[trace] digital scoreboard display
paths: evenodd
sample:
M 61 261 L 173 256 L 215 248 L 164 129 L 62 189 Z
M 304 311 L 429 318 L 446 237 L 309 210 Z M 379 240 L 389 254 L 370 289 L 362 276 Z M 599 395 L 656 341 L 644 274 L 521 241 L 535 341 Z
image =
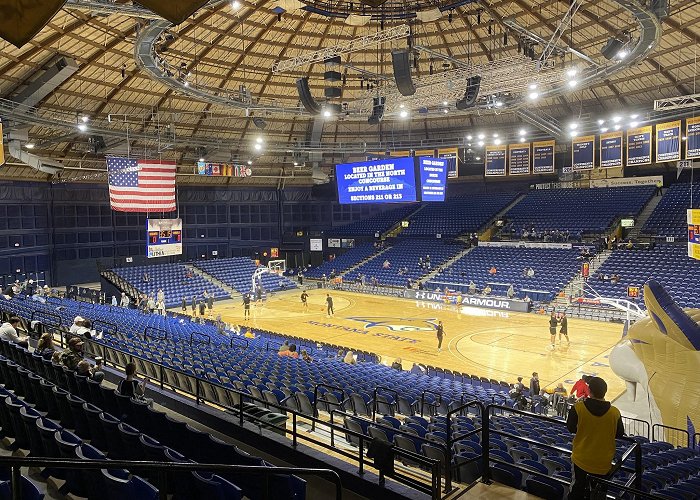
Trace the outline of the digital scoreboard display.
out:
M 421 200 L 425 202 L 432 201 L 444 201 L 445 197 L 448 166 L 449 162 L 447 158 L 419 157 L 418 164 L 420 174 L 421 188 Z
M 444 158 L 420 157 L 421 158 L 403 157 L 336 165 L 336 178 L 339 203 L 344 204 L 375 203 L 403 203 L 421 201 L 444 201 L 447 179 L 448 160 Z

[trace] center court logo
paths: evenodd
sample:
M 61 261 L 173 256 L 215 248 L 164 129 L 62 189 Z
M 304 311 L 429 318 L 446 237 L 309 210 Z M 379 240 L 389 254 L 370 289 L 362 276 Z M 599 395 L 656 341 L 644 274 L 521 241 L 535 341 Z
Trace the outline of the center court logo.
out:
M 427 319 L 398 318 L 384 317 L 349 317 L 348 320 L 357 321 L 363 323 L 365 329 L 378 328 L 385 328 L 391 331 L 398 332 L 422 332 L 435 331 L 437 324 L 435 318 Z

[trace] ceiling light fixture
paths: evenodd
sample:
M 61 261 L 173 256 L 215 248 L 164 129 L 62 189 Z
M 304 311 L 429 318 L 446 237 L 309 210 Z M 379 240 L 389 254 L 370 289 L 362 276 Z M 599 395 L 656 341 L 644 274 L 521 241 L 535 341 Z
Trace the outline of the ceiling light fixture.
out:
M 84 123 L 80 123 L 77 128 L 78 128 L 78 130 L 82 132 L 86 132 L 87 130 L 87 125 Z
M 606 122 L 602 119 L 598 119 L 597 121 L 598 125 L 602 125 Z
M 260 151 L 262 149 L 262 145 L 260 143 L 256 143 L 254 147 L 256 151 Z
M 248 165 L 252 165 L 253 161 L 252 163 L 252 160 L 248 160 L 247 163 Z
M 577 80 L 571 80 L 568 82 L 568 86 L 572 88 L 574 88 L 576 87 L 578 83 Z
M 30 142 L 25 145 L 26 149 L 33 149 L 35 146 L 35 144 Z
M 407 118 L 408 116 L 408 112 L 406 110 L 402 110 L 400 113 L 400 117 L 403 118 Z
M 618 123 L 621 119 L 621 117 L 617 115 L 616 115 L 612 117 L 612 121 L 615 123 Z
M 466 138 L 468 140 L 472 140 L 472 135 L 467 135 Z
M 479 134 L 478 135 L 478 139 L 483 140 L 485 138 L 485 134 L 481 133 Z
M 637 121 L 634 121 L 630 122 L 630 127 L 632 128 L 636 128 L 638 126 L 638 122 Z
M 540 95 L 536 92 L 531 92 L 529 95 L 529 99 L 532 100 L 536 100 L 539 96 Z
M 569 128 L 572 130 L 574 130 L 578 128 L 578 124 L 577 122 L 573 122 L 569 124 Z
M 237 0 L 233 0 L 231 3 L 231 7 L 233 10 L 237 10 L 239 9 L 241 5 L 239 1 Z
M 85 115 L 84 114 L 81 118 L 81 120 L 83 123 L 87 123 L 89 120 L 89 116 Z
M 601 133 L 606 133 L 609 129 L 606 127 L 602 127 L 600 130 Z
M 478 144 L 478 146 L 483 147 L 484 145 L 484 141 L 479 141 Z
M 495 139 L 494 142 L 495 145 L 500 145 L 501 143 L 501 139 Z

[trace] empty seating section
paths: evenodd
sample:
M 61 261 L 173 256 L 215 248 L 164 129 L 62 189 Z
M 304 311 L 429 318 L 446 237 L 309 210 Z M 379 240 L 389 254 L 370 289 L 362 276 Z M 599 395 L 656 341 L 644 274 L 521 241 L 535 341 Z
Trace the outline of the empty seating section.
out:
M 376 363 L 348 365 L 334 359 L 321 359 L 309 364 L 255 348 L 232 351 L 209 345 L 141 338 L 130 332 L 123 338 L 106 334 L 103 343 L 127 353 L 164 364 L 172 368 L 275 403 L 285 400 L 286 407 L 311 415 L 314 410 L 314 387 L 321 383 L 336 387 L 318 390 L 325 400 L 319 400 L 318 409 L 334 408 L 325 401 L 347 401 L 341 408 L 354 416 L 345 417 L 343 425 L 372 439 L 387 439 L 402 449 L 440 459 L 449 436 L 456 437 L 480 428 L 484 420 L 476 414 L 454 416 L 446 430 L 446 412 L 467 401 L 496 402 L 511 407 L 507 384 L 439 369 L 428 369 L 428 374 L 398 371 Z M 0 422 L 3 432 L 31 455 L 88 459 L 104 458 L 141 459 L 180 462 L 192 459 L 198 462 L 267 465 L 263 460 L 136 402 L 123 401 L 112 391 L 104 388 L 96 393 L 61 370 L 55 371 L 50 362 L 41 362 L 24 349 L 1 342 L 0 371 L 6 387 L 1 388 Z M 481 431 L 453 443 L 452 450 L 456 481 L 471 482 L 479 478 L 482 462 L 464 463 L 488 450 L 491 456 L 507 463 L 524 465 L 549 477 L 525 473 L 506 465 L 490 462 L 494 479 L 537 495 L 549 490 L 548 498 L 561 498 L 561 486 L 550 479 L 571 480 L 571 464 L 569 454 L 519 440 L 515 436 L 541 441 L 570 451 L 572 437 L 563 423 L 545 422 L 525 415 L 489 415 L 490 441 L 483 444 Z M 669 443 L 653 442 L 639 436 L 643 454 L 643 490 L 673 498 L 691 498 L 698 490 L 699 450 L 690 448 L 675 448 Z M 158 491 L 144 479 L 119 470 L 98 474 L 83 470 L 65 472 L 69 493 L 94 499 L 94 491 L 119 491 L 123 498 L 154 498 Z M 254 477 L 202 474 L 171 477 L 170 486 L 182 493 L 206 487 L 207 481 L 228 482 L 226 498 L 256 497 L 263 482 Z M 305 482 L 293 476 L 276 483 L 279 498 L 304 498 Z M 49 307 L 33 300 L 0 300 L 0 310 L 23 312 Z M 230 406 L 232 394 L 204 385 L 205 397 Z M 379 391 L 379 412 L 376 422 L 370 421 L 373 394 L 378 382 L 394 391 Z M 52 302 L 66 308 L 58 313 L 73 316 L 80 304 L 68 300 Z M 623 483 L 629 476 L 621 471 L 613 479 Z M 631 444 L 618 441 L 618 456 Z M 357 439 L 346 434 L 347 443 L 357 446 Z M 169 317 L 167 327 L 180 323 Z M 207 498 L 192 492 L 193 499 Z M 110 306 L 96 306 L 108 312 Z
M 193 262 L 193 265 L 227 285 L 233 288 L 240 293 L 247 293 L 251 291 L 252 281 L 252 277 L 257 267 L 253 260 L 246 258 L 239 257 L 237 258 L 227 258 L 208 260 L 201 260 Z M 285 289 L 296 288 L 295 283 L 287 278 L 273 273 L 265 273 L 261 277 L 263 288 L 266 292 L 271 292 Z
M 693 202 L 691 207 L 691 193 L 690 184 L 683 183 L 673 185 L 667 190 L 642 229 L 641 233 L 661 237 L 674 237 L 678 239 L 685 239 L 687 229 L 686 216 L 686 210 L 690 208 L 700 208 L 700 185 L 693 186 L 692 191 L 692 198 Z
M 410 204 L 387 210 L 373 215 L 367 218 L 356 221 L 344 226 L 338 227 L 325 232 L 327 236 L 374 236 L 377 232 L 382 233 L 387 231 L 414 212 L 420 207 L 415 204 Z
M 374 255 L 377 251 L 372 243 L 362 243 L 338 256 L 334 260 L 324 262 L 320 265 L 307 271 L 305 276 L 312 278 L 321 278 L 324 274 L 328 277 L 334 269 L 338 273 L 342 273 L 366 259 Z
M 4 385 L 0 390 L 0 423 L 4 437 L 13 439 L 12 448 L 29 451 L 29 457 L 40 457 L 89 460 L 147 460 L 165 462 L 196 462 L 214 464 L 249 465 L 275 467 L 260 458 L 249 454 L 232 445 L 135 400 L 120 395 L 114 390 L 90 382 L 16 346 L 0 340 L 0 371 Z M 155 500 L 160 493 L 146 478 L 159 481 L 159 473 L 140 470 L 145 479 L 123 470 L 75 469 L 48 469 L 42 470 L 42 476 L 66 480 L 60 492 L 91 499 L 104 498 L 111 500 L 131 499 L 138 500 Z M 265 482 L 260 476 L 223 473 L 219 475 L 200 473 L 168 473 L 168 493 L 176 493 L 178 498 L 227 498 L 232 499 L 265 497 Z M 276 497 L 303 500 L 306 495 L 306 482 L 296 476 L 270 476 L 270 486 L 276 493 Z M 210 497 L 197 493 L 210 482 L 224 483 L 228 495 Z
M 463 248 L 459 245 L 448 243 L 443 243 L 438 240 L 399 240 L 394 246 L 350 272 L 344 276 L 344 281 L 356 281 L 361 274 L 365 275 L 368 283 L 371 278 L 375 277 L 381 285 L 405 287 L 408 279 L 415 280 L 426 275 L 431 271 L 419 268 L 419 258 L 425 259 L 428 254 L 430 257 L 432 270 L 440 266 L 455 255 Z M 389 261 L 390 267 L 385 270 L 384 261 Z M 407 272 L 399 274 L 400 268 L 407 268 Z
M 170 307 L 180 304 L 183 296 L 189 300 L 194 296 L 200 297 L 205 290 L 216 299 L 229 297 L 227 292 L 204 278 L 188 271 L 184 264 L 166 264 L 146 266 L 139 266 L 113 269 L 112 270 L 141 292 L 155 295 L 159 289 L 164 290 L 166 306 Z M 144 282 L 144 273 L 147 273 L 149 278 L 148 282 Z
M 687 256 L 687 247 L 683 245 L 660 244 L 651 250 L 615 250 L 591 279 L 590 284 L 594 290 L 605 297 L 627 299 L 627 286 L 640 286 L 640 296 L 637 302 L 643 307 L 643 285 L 650 279 L 654 279 L 663 285 L 674 298 L 681 307 L 700 307 L 700 290 L 697 285 L 700 279 L 700 264 Z M 597 280 L 598 275 L 620 274 L 620 281 L 616 284 L 606 281 Z
M 477 194 L 467 194 L 449 198 L 443 203 L 426 203 L 424 207 L 409 219 L 409 226 L 400 233 L 401 236 L 433 236 L 439 232 L 444 237 L 452 237 L 466 233 L 477 232 L 497 214 L 513 201 L 516 195 L 515 193 L 481 193 Z
M 530 191 L 525 198 L 507 212 L 506 217 L 511 223 L 518 237 L 524 228 L 530 229 L 533 225 L 536 231 L 553 230 L 568 230 L 574 237 L 578 234 L 599 234 L 607 230 L 618 217 L 636 215 L 642 210 L 653 194 L 655 186 L 635 186 L 633 187 L 597 188 L 587 189 L 547 189 Z
M 470 281 L 474 281 L 479 292 L 489 283 L 493 295 L 505 295 L 511 283 L 518 297 L 523 298 L 527 295 L 534 300 L 550 300 L 575 276 L 581 264 L 577 259 L 579 251 L 571 249 L 538 249 L 478 246 L 440 272 L 427 283 L 430 289 L 439 288 L 467 292 Z M 524 268 L 532 268 L 535 276 L 529 277 L 524 274 Z M 488 273 L 492 267 L 496 268 L 496 274 Z M 547 292 L 545 295 L 536 292 Z

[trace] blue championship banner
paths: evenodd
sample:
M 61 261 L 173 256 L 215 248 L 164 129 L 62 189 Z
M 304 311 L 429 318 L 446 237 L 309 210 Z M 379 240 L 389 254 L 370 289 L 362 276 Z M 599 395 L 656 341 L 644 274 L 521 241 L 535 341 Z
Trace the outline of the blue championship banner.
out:
M 530 175 L 530 143 L 518 143 L 508 145 L 508 169 L 510 175 Z
M 681 132 L 681 120 L 664 123 L 656 125 L 656 162 L 679 161 L 681 158 L 681 142 L 680 138 Z
M 507 149 L 505 145 L 503 146 L 487 146 L 485 150 L 485 176 L 506 176 L 506 153 Z
M 590 170 L 594 168 L 595 152 L 595 135 L 578 137 L 572 140 L 572 171 Z
M 443 158 L 447 160 L 447 169 L 448 167 L 447 176 L 449 178 L 454 178 L 458 177 L 458 148 L 446 148 L 444 149 L 438 149 L 438 158 Z
M 694 117 L 686 119 L 686 159 L 700 158 L 700 117 Z
M 533 166 L 533 174 L 554 173 L 555 171 L 555 158 L 554 153 L 555 145 L 555 141 L 549 141 L 533 142 L 532 146 Z
M 652 126 L 646 126 L 627 130 L 627 166 L 634 166 L 650 164 L 652 159 L 651 146 Z
M 600 162 L 599 164 L 601 168 L 608 168 L 623 167 L 623 133 L 620 131 L 601 134 L 599 138 L 600 142 L 599 148 L 600 150 Z

